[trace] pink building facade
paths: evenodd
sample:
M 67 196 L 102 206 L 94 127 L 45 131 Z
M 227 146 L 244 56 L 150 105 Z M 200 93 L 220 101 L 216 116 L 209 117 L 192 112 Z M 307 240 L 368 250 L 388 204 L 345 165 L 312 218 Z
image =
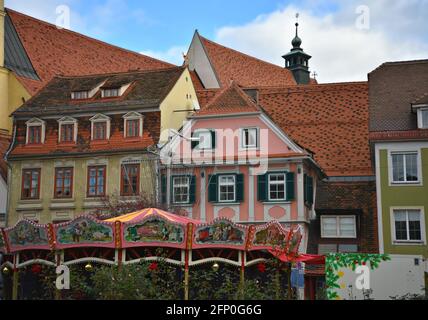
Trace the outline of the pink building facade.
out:
M 301 247 L 306 252 L 308 225 L 315 216 L 315 199 L 317 180 L 322 176 L 322 172 L 310 153 L 290 139 L 263 111 L 251 98 L 236 85 L 232 84 L 229 88 L 222 90 L 205 108 L 189 118 L 180 133 L 172 133 L 170 142 L 162 149 L 162 180 L 161 185 L 162 201 L 173 209 L 178 209 L 188 216 L 203 221 L 211 221 L 218 218 L 226 218 L 239 223 L 264 223 L 275 220 L 289 226 L 300 226 L 304 235 Z

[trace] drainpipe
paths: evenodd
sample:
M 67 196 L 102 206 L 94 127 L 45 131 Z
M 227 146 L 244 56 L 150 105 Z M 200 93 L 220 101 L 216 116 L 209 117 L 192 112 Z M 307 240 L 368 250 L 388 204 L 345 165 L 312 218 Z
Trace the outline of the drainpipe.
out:
M 5 222 L 5 226 L 8 227 L 8 222 L 10 202 L 11 192 L 12 172 L 12 168 L 8 161 L 8 157 L 13 148 L 15 144 L 16 138 L 16 131 L 17 133 L 16 124 L 13 117 L 12 119 L 13 123 L 13 131 L 11 144 L 10 144 L 8 149 L 5 154 L 3 159 L 5 160 L 8 167 L 7 186 L 7 198 L 6 205 Z

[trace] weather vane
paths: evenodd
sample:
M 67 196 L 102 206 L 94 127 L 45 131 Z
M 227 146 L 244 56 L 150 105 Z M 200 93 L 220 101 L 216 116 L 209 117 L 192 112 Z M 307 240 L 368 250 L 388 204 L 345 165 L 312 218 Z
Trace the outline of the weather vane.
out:
M 298 13 L 296 13 L 295 17 L 296 15 L 296 21 L 298 24 L 298 21 L 300 14 Z

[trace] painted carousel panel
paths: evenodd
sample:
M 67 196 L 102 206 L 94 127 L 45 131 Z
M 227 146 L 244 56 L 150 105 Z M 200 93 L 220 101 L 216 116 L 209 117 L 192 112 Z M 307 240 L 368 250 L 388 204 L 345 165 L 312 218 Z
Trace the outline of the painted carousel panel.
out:
M 81 217 L 69 223 L 55 226 L 55 232 L 57 243 L 57 247 L 61 248 L 73 246 L 84 246 L 91 245 L 113 247 L 114 245 L 114 234 L 113 227 L 105 223 L 98 222 L 90 218 L 85 217 Z
M 46 226 L 37 225 L 28 221 L 24 220 L 19 222 L 16 226 L 5 231 L 10 248 L 12 252 L 24 249 L 50 249 L 49 243 L 48 230 Z
M 289 231 L 285 230 L 278 223 L 274 223 L 269 225 L 258 228 L 255 232 L 254 239 L 253 237 L 251 249 L 270 249 L 276 247 L 286 247 L 289 234 Z
M 213 247 L 234 247 L 241 248 L 245 247 L 246 233 L 247 233 L 245 228 L 235 224 L 233 222 L 226 220 L 216 220 L 212 224 L 199 227 L 195 229 L 194 244 L 194 248 Z
M 123 235 L 125 243 L 128 243 L 133 245 L 140 244 L 162 244 L 185 245 L 185 227 L 180 225 L 169 222 L 159 217 L 154 216 L 137 223 L 130 224 L 125 226 Z

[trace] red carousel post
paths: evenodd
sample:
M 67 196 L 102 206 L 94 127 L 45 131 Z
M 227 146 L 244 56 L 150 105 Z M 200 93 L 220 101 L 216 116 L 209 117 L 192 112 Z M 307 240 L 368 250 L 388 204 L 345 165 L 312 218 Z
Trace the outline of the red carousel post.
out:
M 193 224 L 189 223 L 187 227 L 187 241 L 185 253 L 185 260 L 184 273 L 185 271 L 184 278 L 184 300 L 188 301 L 189 299 L 189 267 L 190 253 L 192 249 L 193 233 Z

